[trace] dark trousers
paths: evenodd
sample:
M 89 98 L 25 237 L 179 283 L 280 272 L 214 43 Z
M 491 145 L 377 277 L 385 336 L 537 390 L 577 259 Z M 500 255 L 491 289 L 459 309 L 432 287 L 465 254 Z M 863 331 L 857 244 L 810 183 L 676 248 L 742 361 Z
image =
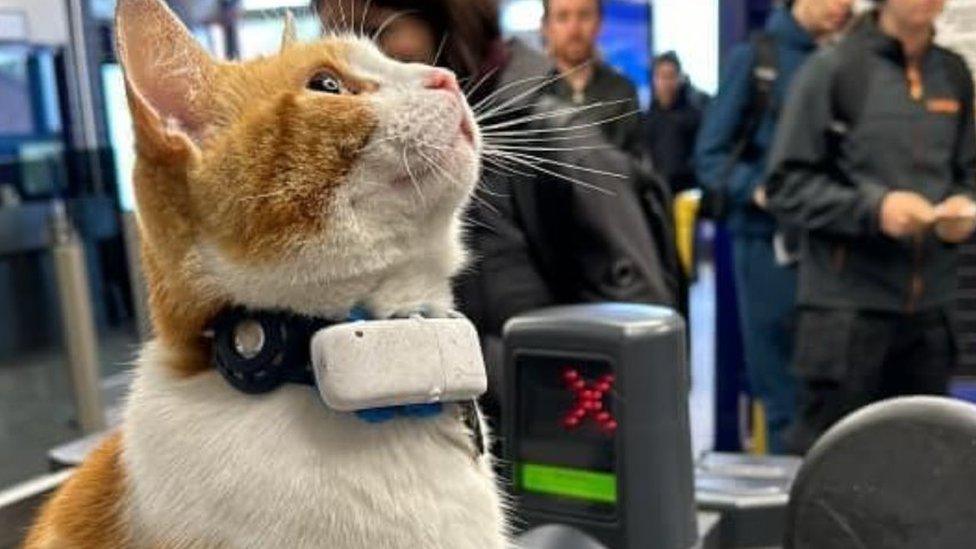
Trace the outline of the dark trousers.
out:
M 910 395 L 946 395 L 958 354 L 951 319 L 948 312 L 937 310 L 914 314 L 885 313 L 850 310 L 803 308 L 799 310 L 794 367 L 801 384 L 796 421 L 786 437 L 790 450 L 800 455 L 805 454 L 821 435 L 842 418 L 861 407 L 887 398 Z
M 795 269 L 777 264 L 771 237 L 759 237 L 736 235 L 734 242 L 735 279 L 747 374 L 753 395 L 761 401 L 765 408 L 770 453 L 781 454 L 787 450 L 783 442 L 786 428 L 793 422 L 796 405 L 796 382 L 789 366 L 793 355 L 793 343 L 796 282 Z

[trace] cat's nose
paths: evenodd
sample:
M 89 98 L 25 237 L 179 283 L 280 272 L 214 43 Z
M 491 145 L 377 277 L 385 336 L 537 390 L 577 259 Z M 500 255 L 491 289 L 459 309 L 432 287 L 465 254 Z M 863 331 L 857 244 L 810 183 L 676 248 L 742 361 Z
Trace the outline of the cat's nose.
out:
M 443 69 L 434 69 L 426 78 L 424 84 L 427 89 L 436 90 L 442 90 L 460 94 L 460 88 L 456 77 L 454 73 Z

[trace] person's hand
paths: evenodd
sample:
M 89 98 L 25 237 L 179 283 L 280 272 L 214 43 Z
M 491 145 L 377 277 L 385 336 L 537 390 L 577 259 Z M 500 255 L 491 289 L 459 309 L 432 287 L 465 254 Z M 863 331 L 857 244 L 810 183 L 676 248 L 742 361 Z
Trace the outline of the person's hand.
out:
M 760 186 L 755 189 L 752 198 L 753 202 L 755 206 L 762 210 L 768 210 L 768 200 L 764 186 Z
M 954 195 L 935 207 L 936 219 L 935 231 L 938 237 L 945 242 L 955 244 L 967 241 L 976 230 L 976 202 L 964 195 Z
M 880 216 L 880 224 L 882 232 L 891 238 L 902 238 L 920 233 L 936 222 L 936 209 L 930 202 L 917 193 L 904 191 L 892 191 L 885 196 L 882 202 Z

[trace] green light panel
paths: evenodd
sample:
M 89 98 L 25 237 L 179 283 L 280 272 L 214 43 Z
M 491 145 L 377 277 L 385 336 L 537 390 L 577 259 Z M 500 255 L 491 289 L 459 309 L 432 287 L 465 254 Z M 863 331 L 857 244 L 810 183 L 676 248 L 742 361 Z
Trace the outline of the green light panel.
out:
M 522 490 L 601 503 L 615 504 L 617 500 L 617 491 L 616 478 L 614 474 L 528 463 L 520 465 L 520 477 Z

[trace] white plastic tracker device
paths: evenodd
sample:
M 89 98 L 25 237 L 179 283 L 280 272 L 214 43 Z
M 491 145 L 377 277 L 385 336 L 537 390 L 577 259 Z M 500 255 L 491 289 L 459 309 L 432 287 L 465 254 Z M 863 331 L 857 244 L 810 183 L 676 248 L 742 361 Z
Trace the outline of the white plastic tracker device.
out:
M 317 386 L 324 401 L 331 408 L 344 413 L 393 406 L 472 400 L 487 391 L 487 378 L 478 335 L 472 323 L 464 318 L 429 319 L 414 317 L 405 319 L 366 321 L 341 324 L 323 329 L 314 336 L 311 343 L 312 363 Z

